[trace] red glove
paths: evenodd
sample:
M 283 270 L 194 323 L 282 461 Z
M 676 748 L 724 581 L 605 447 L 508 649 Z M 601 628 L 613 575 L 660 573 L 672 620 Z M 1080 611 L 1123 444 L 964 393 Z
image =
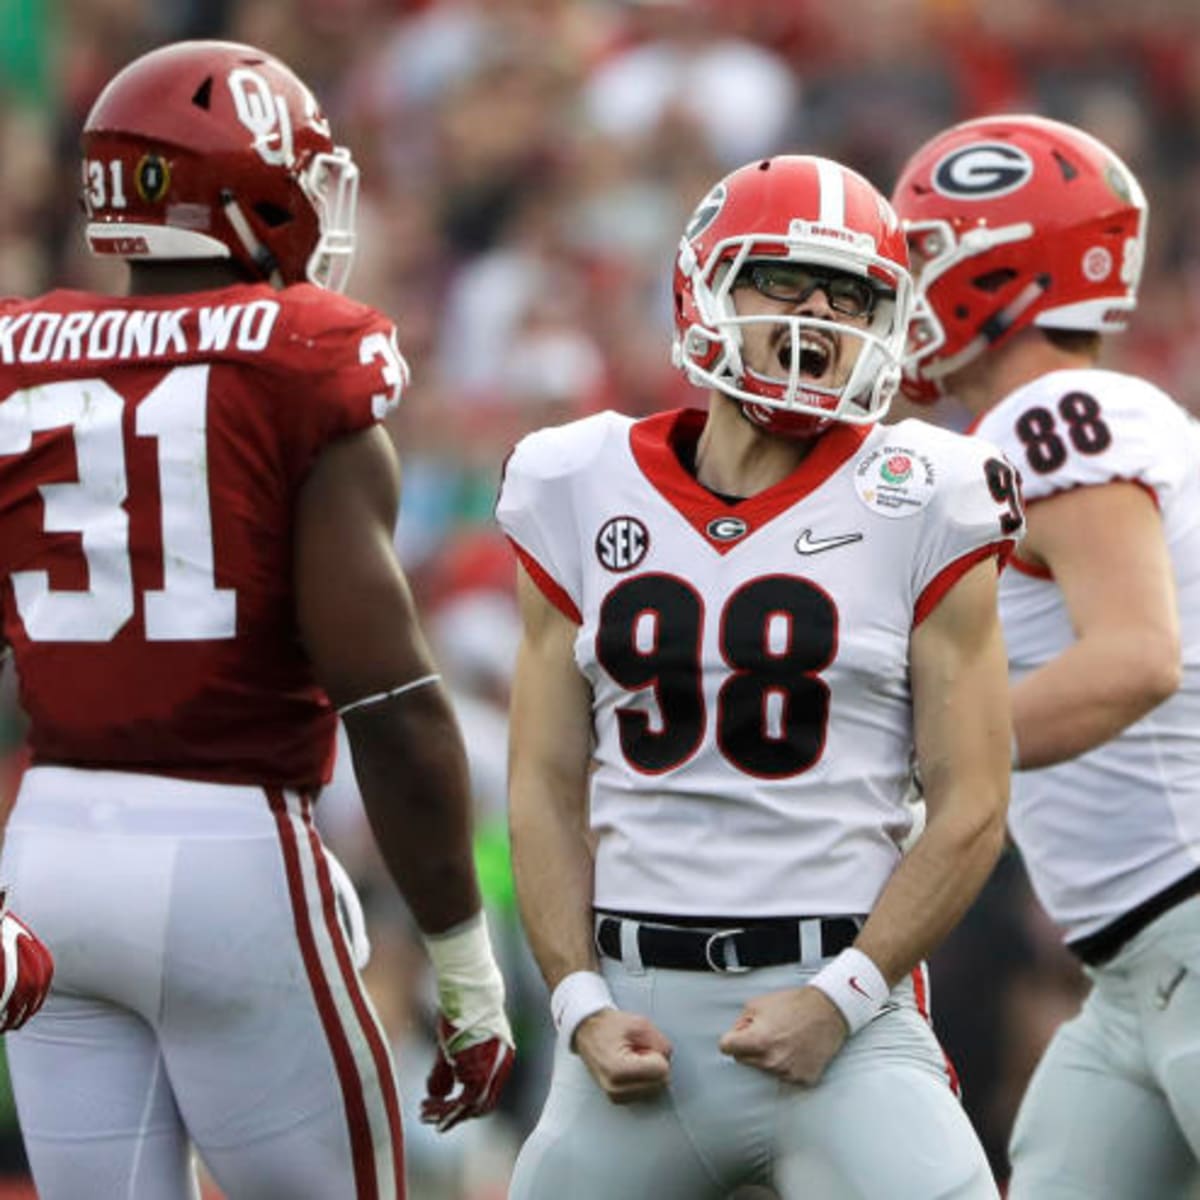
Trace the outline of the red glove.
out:
M 49 992 L 53 974 L 53 961 L 50 951 L 19 918 L 7 910 L 0 893 L 0 1032 L 17 1029 L 38 1011 Z
M 515 1056 L 512 1042 L 499 1032 L 481 1041 L 469 1042 L 467 1032 L 458 1032 L 444 1015 L 439 1014 L 437 1058 L 427 1080 L 427 1095 L 421 1106 L 421 1122 L 435 1125 L 439 1132 L 445 1132 L 465 1119 L 486 1115 L 494 1108 L 513 1066 Z

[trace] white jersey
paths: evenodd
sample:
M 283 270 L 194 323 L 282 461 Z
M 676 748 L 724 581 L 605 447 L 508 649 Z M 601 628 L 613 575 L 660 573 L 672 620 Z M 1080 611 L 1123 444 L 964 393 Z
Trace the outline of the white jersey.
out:
M 1067 489 L 1122 480 L 1137 482 L 1153 496 L 1159 510 L 1174 570 L 1182 635 L 1183 683 L 1177 694 L 1107 744 L 1056 767 L 1014 774 L 1010 824 L 1039 898 L 1070 941 L 1092 934 L 1196 868 L 1200 861 L 1200 427 L 1164 393 L 1144 380 L 1108 371 L 1089 369 L 1054 372 L 1012 393 L 981 420 L 977 432 L 1001 446 L 1022 474 L 1027 504 Z M 1016 559 L 1001 583 L 1001 612 L 1014 682 L 1063 652 L 1075 639 L 1060 591 L 1050 576 Z
M 527 569 L 549 599 L 579 624 L 574 657 L 592 688 L 595 742 L 589 813 L 597 844 L 594 899 L 597 907 L 668 915 L 745 917 L 869 912 L 896 864 L 911 817 L 902 800 L 912 752 L 909 634 L 958 578 L 982 557 L 1007 555 L 1023 524 L 1011 467 L 988 445 L 914 420 L 889 427 L 834 427 L 787 480 L 733 505 L 704 490 L 681 464 L 675 446 L 696 441 L 705 414 L 682 409 L 636 422 L 609 412 L 528 436 L 508 462 L 496 514 Z

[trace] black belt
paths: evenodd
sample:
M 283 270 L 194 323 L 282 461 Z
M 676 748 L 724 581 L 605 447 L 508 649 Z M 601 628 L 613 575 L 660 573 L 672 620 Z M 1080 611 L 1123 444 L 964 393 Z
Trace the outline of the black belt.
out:
M 746 923 L 733 919 L 711 927 L 687 927 L 655 924 L 616 916 L 597 916 L 595 942 L 601 954 L 633 965 L 622 951 L 622 926 L 630 926 L 636 941 L 636 956 L 645 967 L 698 971 L 733 972 L 790 963 L 815 966 L 851 945 L 859 932 L 860 922 L 853 917 L 788 918 Z
M 1104 928 L 1079 940 L 1067 943 L 1068 949 L 1089 966 L 1100 966 L 1112 959 L 1125 944 L 1158 917 L 1184 900 L 1200 893 L 1200 868 L 1143 902 Z

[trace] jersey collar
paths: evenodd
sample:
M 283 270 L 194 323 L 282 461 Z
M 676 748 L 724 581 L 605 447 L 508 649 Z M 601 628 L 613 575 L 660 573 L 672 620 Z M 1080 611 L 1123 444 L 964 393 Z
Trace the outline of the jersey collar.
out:
M 682 465 L 675 447 L 698 440 L 707 415 L 700 409 L 678 409 L 653 416 L 634 423 L 630 432 L 630 448 L 636 463 L 650 484 L 718 553 L 726 553 L 816 489 L 857 452 L 874 426 L 838 423 L 822 435 L 806 458 L 787 477 L 756 495 L 731 504 L 708 491 Z M 714 532 L 729 529 L 728 518 L 744 521 L 745 530 L 734 538 L 714 536 Z

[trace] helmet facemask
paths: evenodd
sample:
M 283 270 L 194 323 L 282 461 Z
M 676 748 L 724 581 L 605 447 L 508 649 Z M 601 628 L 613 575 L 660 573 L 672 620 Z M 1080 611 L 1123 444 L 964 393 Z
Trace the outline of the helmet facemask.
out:
M 1014 325 L 1029 306 L 1039 299 L 1044 289 L 1036 278 L 1012 297 L 1004 298 L 984 322 L 977 336 L 951 356 L 938 356 L 947 341 L 946 331 L 929 296 L 939 280 L 966 264 L 964 275 L 976 269 L 970 261 L 1003 247 L 1031 240 L 1034 227 L 1024 222 L 1000 228 L 976 227 L 958 237 L 952 224 L 941 219 L 907 224 L 906 235 L 918 289 L 909 323 L 903 363 L 905 378 L 931 384 L 936 396 L 943 395 L 943 379 L 975 360 L 997 337 Z M 987 279 L 987 264 L 978 264 L 980 278 Z M 1000 278 L 1005 272 L 1001 266 L 993 274 Z M 977 283 L 976 290 L 982 292 L 983 286 Z
M 307 264 L 306 277 L 312 283 L 335 292 L 344 292 L 352 268 L 356 242 L 355 226 L 360 172 L 346 147 L 336 147 L 331 153 L 317 153 L 297 180 L 317 214 L 320 236 Z
M 698 318 L 675 342 L 676 359 L 694 383 L 712 388 L 742 402 L 744 412 L 757 423 L 770 426 L 775 413 L 812 420 L 786 419 L 778 423 L 779 430 L 803 436 L 818 432 L 834 420 L 857 425 L 872 424 L 885 414 L 898 387 L 906 328 L 912 293 L 911 278 L 903 268 L 864 245 L 850 250 L 839 244 L 821 244 L 804 221 L 794 221 L 785 248 L 777 234 L 759 233 L 726 239 L 715 246 L 706 264 L 697 263 L 690 243 L 685 238 L 680 245 L 680 268 L 691 280 Z M 863 327 L 846 321 L 793 313 L 743 315 L 738 312 L 732 295 L 744 267 L 758 261 L 790 262 L 847 273 L 866 279 L 877 293 L 869 324 Z M 822 384 L 801 375 L 806 335 L 824 338 L 858 340 L 859 352 L 846 380 L 838 385 Z M 781 325 L 786 375 L 763 375 L 748 369 L 743 360 L 744 330 L 753 325 Z

